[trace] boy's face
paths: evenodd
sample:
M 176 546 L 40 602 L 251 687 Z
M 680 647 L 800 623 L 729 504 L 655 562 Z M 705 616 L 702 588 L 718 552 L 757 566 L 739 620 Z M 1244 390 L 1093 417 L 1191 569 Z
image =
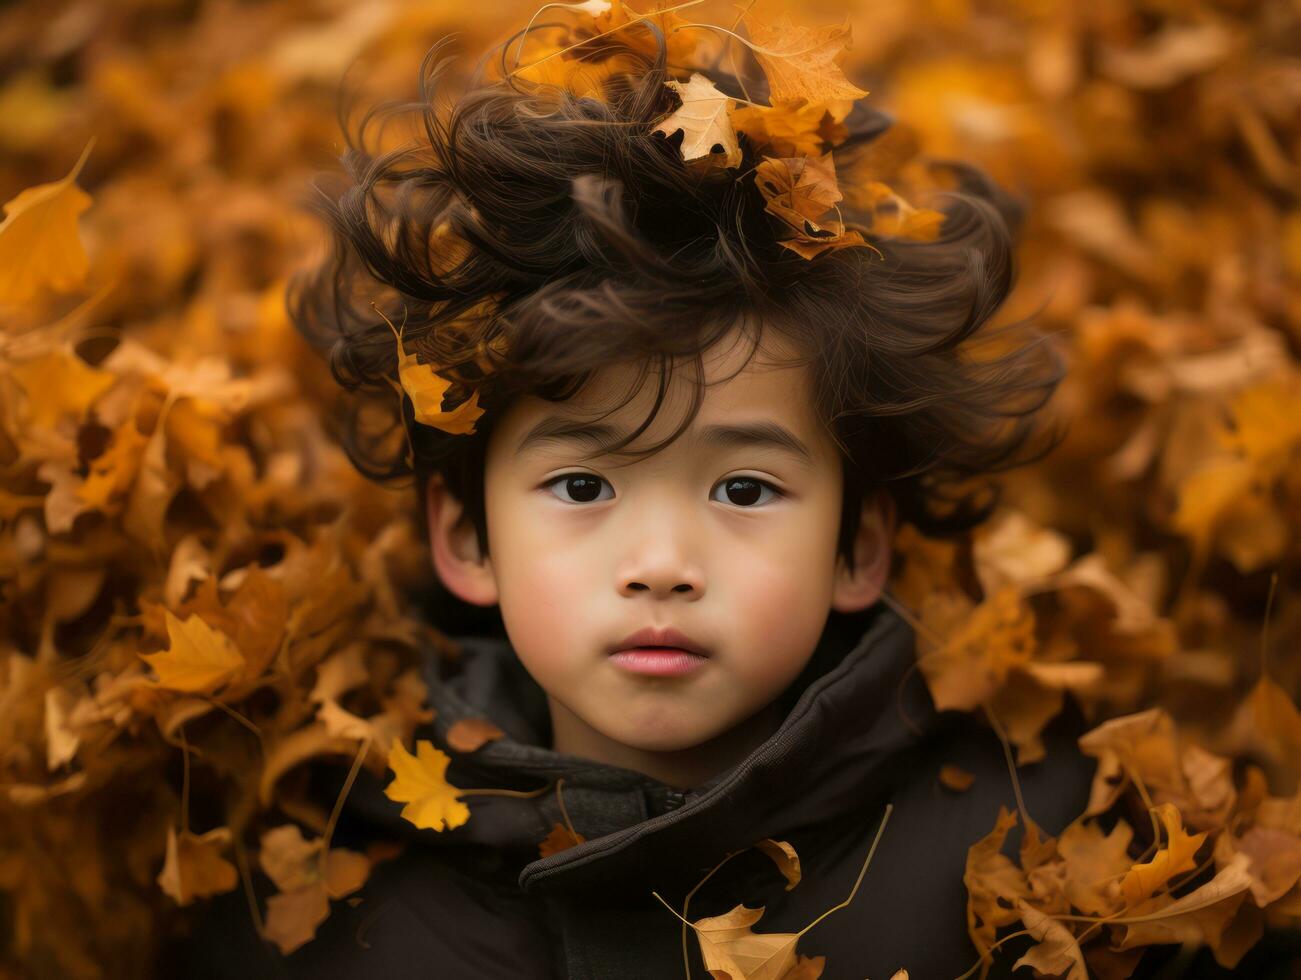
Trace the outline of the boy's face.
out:
M 634 366 L 604 368 L 579 395 L 560 404 L 529 396 L 509 406 L 489 439 L 485 473 L 485 502 L 490 556 L 481 560 L 480 599 L 498 601 L 510 642 L 528 671 L 550 696 L 552 707 L 609 739 L 643 751 L 663 752 L 689 748 L 730 730 L 770 704 L 806 665 L 832 608 L 850 611 L 875 602 L 884 576 L 880 560 L 850 577 L 836 554 L 843 480 L 839 454 L 815 415 L 806 367 L 775 367 L 762 349 L 736 376 L 707 388 L 698 417 L 675 442 L 653 456 L 627 464 L 627 457 L 591 457 L 591 443 L 529 434 L 552 420 L 587 421 L 614 404 L 637 380 Z M 634 672 L 610 655 L 629 634 L 646 627 L 677 629 L 709 654 L 687 673 L 665 676 Z M 685 416 L 690 394 L 685 370 L 676 374 L 654 423 L 629 448 L 640 448 L 666 435 Z M 705 378 L 711 382 L 735 373 L 752 346 L 735 331 L 705 355 Z M 634 400 L 603 422 L 624 433 L 644 419 L 656 396 L 654 372 Z M 784 431 L 787 445 L 718 435 L 717 427 L 758 427 Z M 888 534 L 877 522 L 879 539 L 888 550 Z

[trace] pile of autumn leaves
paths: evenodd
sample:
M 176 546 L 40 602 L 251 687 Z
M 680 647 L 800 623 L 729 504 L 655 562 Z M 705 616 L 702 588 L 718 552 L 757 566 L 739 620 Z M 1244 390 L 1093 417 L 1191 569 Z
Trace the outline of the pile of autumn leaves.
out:
M 145 245 L 107 240 L 132 183 L 107 177 L 93 204 L 76 179 L 96 153 L 132 163 L 129 139 L 103 149 L 88 146 L 66 177 L 12 198 L 0 229 L 0 300 L 5 312 L 0 384 L 0 885 L 8 894 L 15 956 L 45 973 L 88 978 L 148 945 L 167 903 L 183 906 L 237 887 L 253 873 L 244 842 L 257 837 L 257 865 L 278 888 L 264 908 L 249 904 L 258 928 L 286 953 L 311 940 L 334 900 L 353 896 L 391 848 L 377 843 L 364 854 L 330 845 L 338 808 L 324 812 L 305 790 L 304 763 L 330 757 L 357 768 L 395 775 L 386 792 L 416 825 L 440 829 L 471 820 L 470 790 L 446 783 L 447 756 L 413 736 L 431 718 L 418 658 L 444 639 L 404 607 L 403 592 L 427 579 L 427 560 L 403 496 L 385 497 L 357 476 L 322 429 L 323 371 L 305 357 L 284 317 L 281 292 L 294 244 L 280 239 L 270 286 L 243 269 L 223 269 L 233 305 L 186 293 L 186 263 L 230 264 L 241 239 L 215 240 L 208 255 L 159 226 Z M 1268 926 L 1294 926 L 1301 914 L 1301 796 L 1270 793 L 1295 788 L 1301 716 L 1263 657 L 1237 646 L 1233 662 L 1252 662 L 1254 682 L 1223 729 L 1197 738 L 1159 707 L 1100 720 L 1079 746 L 1099 763 L 1086 813 L 1053 838 L 1019 804 L 970 850 L 966 875 L 970 936 L 982 954 L 1024 929 L 1037 941 L 1021 962 L 1050 975 L 1124 977 L 1149 943 L 1208 943 L 1221 963 L 1235 963 Z M 1070 538 L 1009 507 L 962 542 L 933 542 L 903 528 L 892 596 L 917 627 L 919 663 L 938 707 L 979 712 L 1025 766 L 1043 757 L 1039 734 L 1071 696 L 1098 718 L 1148 701 L 1154 675 L 1224 686 L 1221 659 L 1181 641 L 1146 553 L 1122 569 L 1096 551 L 1073 559 Z M 1112 463 L 1120 479 L 1135 479 L 1156 455 L 1181 482 L 1168 527 L 1190 541 L 1196 575 L 1218 552 L 1247 573 L 1287 554 L 1287 495 L 1266 490 L 1300 486 L 1301 411 L 1292 367 L 1282 379 L 1259 374 L 1259 351 L 1286 356 L 1254 323 L 1222 359 L 1202 331 L 1128 296 L 1078 315 L 1079 376 L 1092 393 L 1122 390 L 1151 406 Z M 738 132 L 767 151 L 755 178 L 787 247 L 809 260 L 828 249 L 871 246 L 835 209 L 842 202 L 873 218 L 870 233 L 933 237 L 939 218 L 891 190 L 919 147 L 902 124 L 847 163 L 821 148 L 838 140 L 857 89 L 838 68 L 849 33 L 748 16 L 745 25 L 771 89 L 770 106 L 725 98 L 701 72 L 670 84 L 682 102 L 659 126 L 703 172 L 736 162 Z M 1166 278 L 1097 195 L 1047 208 L 1071 248 L 1054 249 L 1069 299 L 1103 276 L 1090 264 L 1127 256 L 1152 298 Z M 619 60 L 567 57 L 567 44 L 617 35 L 641 44 L 627 5 L 587 0 L 571 36 L 529 35 L 516 67 L 522 77 L 594 92 Z M 758 915 L 732 912 L 721 944 L 711 922 L 690 922 L 710 967 L 741 977 L 816 977 L 822 961 L 795 954 L 795 937 L 753 932 Z M 250 65 L 224 75 L 203 114 L 169 109 L 204 134 L 267 105 L 281 105 L 277 131 L 313 140 L 311 123 L 286 124 L 293 100 L 267 97 L 311 59 L 284 45 L 271 73 Z M 177 155 L 200 153 L 163 126 L 168 85 L 146 86 L 147 71 L 124 62 L 99 69 L 94 85 L 140 141 L 151 135 Z M 395 397 L 409 397 L 421 423 L 471 432 L 475 401 L 444 410 L 447 381 L 400 348 Z M 714 64 L 722 37 L 667 12 L 654 14 L 678 65 Z M 222 187 L 240 205 L 215 219 L 274 227 L 282 216 Z M 1162 85 L 1133 57 L 1100 64 L 1136 91 Z M 1216 413 L 1181 400 L 1228 378 L 1235 392 Z M 500 734 L 485 720 L 449 739 L 466 753 Z M 799 860 L 784 842 L 761 842 L 793 888 Z M 557 824 L 538 848 L 545 855 L 582 842 L 574 828 Z M 1198 63 L 1186 38 L 1173 71 L 1207 71 L 1205 34 Z M 1198 622 L 1215 643 L 1216 604 L 1204 594 Z M 1079 486 L 1051 495 L 1065 525 Z M 1026 830 L 1014 860 L 1000 846 L 1017 822 Z M 961 793 L 972 777 L 948 766 L 941 781 Z M 342 20 L 332 41 L 378 29 Z M 1170 462 L 1191 441 L 1206 465 Z M 1233 271 L 1217 273 L 1220 303 L 1233 292 Z M 306 52 L 329 40 L 317 32 L 294 40 Z M 142 185 L 171 188 L 175 172 L 158 172 Z M 81 215 L 95 240 L 88 258 L 77 229 Z M 1087 420 L 1097 434 L 1110 424 L 1101 410 Z M 1166 209 L 1154 236 L 1179 218 Z M 127 808 L 131 825 L 106 818 Z M 115 916 L 99 915 L 112 891 Z
M 966 873 L 969 933 L 980 952 L 992 950 L 1022 929 L 995 939 L 1001 927 L 1019 924 L 1040 943 L 1019 960 L 1048 975 L 1128 977 L 1147 945 L 1161 943 L 1209 944 L 1221 965 L 1234 965 L 1261 936 L 1265 924 L 1288 927 L 1301 910 L 1301 795 L 1271 796 L 1263 768 L 1248 764 L 1242 786 L 1235 785 L 1232 760 L 1179 735 L 1170 714 L 1158 707 L 1106 720 L 1079 739 L 1079 748 L 1098 762 L 1086 810 L 1056 837 L 1043 834 L 1017 796 L 1019 813 L 1002 808 L 994 830 L 969 851 Z M 1139 666 L 1176 655 L 1172 628 L 1093 554 L 1070 563 L 1068 542 L 1011 511 L 975 533 L 970 559 L 985 598 L 977 604 L 953 587 L 960 548 L 915 538 L 902 549 L 911 556 L 894 590 L 918 614 L 919 662 L 938 708 L 978 711 L 1023 764 L 1043 758 L 1041 729 L 1060 709 L 1067 690 L 1087 709 L 1138 695 Z M 1301 718 L 1287 693 L 1264 673 L 1225 734 L 1226 742 L 1287 768 L 1301 742 Z M 1020 820 L 1025 829 L 1016 861 L 1001 853 L 1005 837 Z M 947 766 L 940 780 L 959 792 L 971 783 L 965 773 Z M 1049 609 L 1053 614 L 1051 632 L 1035 626 Z M 1254 423 L 1245 413 L 1237 419 L 1240 434 Z

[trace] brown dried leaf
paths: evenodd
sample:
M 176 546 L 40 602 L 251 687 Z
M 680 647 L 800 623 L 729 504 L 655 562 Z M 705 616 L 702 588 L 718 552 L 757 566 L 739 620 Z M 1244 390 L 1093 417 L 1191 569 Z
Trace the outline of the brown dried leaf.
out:
M 446 736 L 447 743 L 453 750 L 463 753 L 472 753 L 488 742 L 505 737 L 505 733 L 495 723 L 483 718 L 462 718 L 449 727 Z

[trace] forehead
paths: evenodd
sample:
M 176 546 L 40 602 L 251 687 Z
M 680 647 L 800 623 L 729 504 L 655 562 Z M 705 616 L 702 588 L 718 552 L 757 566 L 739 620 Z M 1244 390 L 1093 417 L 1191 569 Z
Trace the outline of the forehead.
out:
M 810 371 L 791 344 L 773 331 L 766 331 L 757 350 L 752 339 L 736 329 L 702 354 L 700 367 L 685 359 L 676 364 L 653 423 L 627 447 L 632 450 L 655 443 L 671 434 L 688 414 L 698 377 L 704 381 L 700 411 L 679 442 L 689 449 L 700 433 L 715 433 L 720 425 L 743 423 L 763 428 L 778 441 L 787 441 L 794 455 L 802 443 L 813 459 L 828 452 L 828 442 L 814 407 Z M 550 441 L 538 437 L 557 428 L 556 423 L 599 421 L 621 434 L 640 426 L 656 404 L 661 373 L 656 366 L 643 370 L 635 363 L 621 363 L 599 369 L 581 391 L 562 403 L 529 396 L 519 399 L 500 422 L 495 439 L 509 453 L 533 451 Z M 746 437 L 712 441 L 744 445 Z M 635 389 L 625 405 L 612 412 Z

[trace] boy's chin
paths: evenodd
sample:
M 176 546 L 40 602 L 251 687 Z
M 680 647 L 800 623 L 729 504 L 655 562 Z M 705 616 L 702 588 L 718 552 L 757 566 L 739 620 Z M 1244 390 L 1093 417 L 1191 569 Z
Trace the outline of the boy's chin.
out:
M 709 739 L 693 733 L 672 733 L 660 732 L 652 735 L 643 733 L 627 737 L 621 735 L 613 737 L 626 746 L 644 752 L 667 753 L 687 751 L 703 744 Z
M 709 725 L 656 722 L 636 723 L 629 719 L 621 719 L 619 724 L 601 730 L 605 736 L 628 747 L 642 752 L 671 753 L 688 751 L 709 742 L 727 728 L 726 724 Z

